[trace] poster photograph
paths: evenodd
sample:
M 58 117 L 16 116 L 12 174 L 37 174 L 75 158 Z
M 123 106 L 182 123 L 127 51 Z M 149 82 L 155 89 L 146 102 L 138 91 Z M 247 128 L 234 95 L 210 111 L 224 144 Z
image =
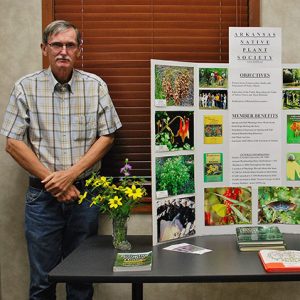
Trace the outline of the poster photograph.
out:
M 195 192 L 194 175 L 194 157 L 191 155 L 175 155 L 177 156 L 156 157 L 156 188 L 160 196 L 162 194 L 168 196 L 172 196 L 186 194 L 190 194 Z
M 155 141 L 156 151 L 160 152 L 165 151 L 192 150 L 194 149 L 194 111 L 155 111 Z
M 228 94 L 227 90 L 204 90 L 200 89 L 199 92 L 199 107 L 200 109 L 213 110 L 226 110 L 228 107 Z
M 194 102 L 194 79 L 193 68 L 187 67 L 174 66 L 162 65 L 155 65 L 155 102 L 157 106 L 193 106 Z
M 265 186 L 258 188 L 259 212 L 259 216 L 258 216 L 260 224 L 289 224 L 291 225 L 300 224 L 300 191 L 299 187 L 295 187 L 279 186 L 277 187 Z
M 204 197 L 204 203 L 205 225 L 208 226 L 222 225 L 245 224 L 251 224 L 252 208 L 252 193 L 251 188 L 247 187 L 218 187 L 216 188 L 205 188 Z
M 300 90 L 283 90 L 282 103 L 283 101 L 283 109 L 287 110 L 288 109 L 300 109 Z
M 286 170 L 287 180 L 290 181 L 300 181 L 300 153 L 298 152 L 292 152 L 287 154 L 286 166 Z
M 283 88 L 300 88 L 300 68 L 283 68 Z
M 157 210 L 157 231 L 158 242 L 160 242 L 191 236 L 195 234 L 195 197 L 180 197 L 166 198 L 158 200 L 156 204 Z
M 200 68 L 199 71 L 199 87 L 202 88 L 227 88 L 228 86 L 228 69 L 226 68 Z

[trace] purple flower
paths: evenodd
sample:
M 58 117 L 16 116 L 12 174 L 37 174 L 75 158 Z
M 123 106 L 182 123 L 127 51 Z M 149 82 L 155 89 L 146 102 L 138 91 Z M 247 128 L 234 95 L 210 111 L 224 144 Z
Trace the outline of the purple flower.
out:
M 120 173 L 124 175 L 125 176 L 129 176 L 130 174 L 130 170 L 131 172 L 132 167 L 131 165 L 127 163 L 127 159 L 126 162 L 124 166 L 120 169 Z

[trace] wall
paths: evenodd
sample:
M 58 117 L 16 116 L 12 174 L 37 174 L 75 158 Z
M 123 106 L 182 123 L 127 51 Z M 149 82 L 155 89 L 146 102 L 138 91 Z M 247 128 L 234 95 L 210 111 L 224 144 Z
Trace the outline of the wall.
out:
M 26 249 L 23 232 L 23 196 L 25 191 L 27 178 L 24 172 L 4 151 L 5 139 L 1 135 L 0 142 L 0 159 L 1 163 L 0 182 L 1 189 L 0 202 L 0 226 L 1 292 L 3 300 L 17 300 L 26 299 L 28 280 L 28 266 L 26 254 Z M 31 0 L 26 2 L 14 0 L 0 0 L 0 7 L 1 14 L 0 23 L 1 32 L 0 33 L 0 54 L 0 69 L 2 72 L 0 83 L 0 121 L 2 125 L 3 116 L 13 84 L 18 78 L 28 73 L 33 72 L 41 67 L 41 59 L 39 47 L 41 34 L 41 6 L 39 0 Z
M 24 203 L 23 196 L 26 188 L 27 178 L 25 172 L 4 152 L 5 138 L 0 137 L 0 159 L 1 163 L 0 184 L 2 191 L 0 198 L 0 252 L 1 300 L 27 300 L 28 268 L 26 249 L 23 231 Z M 0 21 L 1 30 L 0 35 L 0 66 L 3 73 L 0 83 L 0 123 L 2 124 L 3 116 L 13 83 L 20 77 L 41 68 L 42 64 L 39 46 L 41 38 L 41 1 L 37 0 L 20 1 L 16 0 L 1 0 L 0 7 L 2 14 Z M 258 300 L 269 299 L 279 300 L 285 299 L 288 294 L 290 299 L 299 299 L 300 288 L 298 283 L 286 282 L 275 283 L 235 283 L 213 284 L 146 284 L 144 289 L 145 295 L 144 300 L 161 299 L 208 299 L 212 300 L 227 299 L 236 300 L 242 298 L 246 300 L 254 299 Z M 283 41 L 283 63 L 295 63 L 300 62 L 300 40 L 298 36 L 298 25 L 295 20 L 299 20 L 300 10 L 300 0 L 261 0 L 261 25 L 268 27 L 282 27 Z M 131 299 L 131 289 L 129 284 L 120 284 L 117 288 L 111 284 L 96 284 L 95 299 Z M 151 216 L 137 215 L 130 220 L 129 227 L 129 234 L 151 234 Z M 110 222 L 106 219 L 101 219 L 101 233 L 110 233 Z M 64 299 L 63 285 L 59 285 L 58 300 Z M 226 259 L 226 252 L 223 257 Z

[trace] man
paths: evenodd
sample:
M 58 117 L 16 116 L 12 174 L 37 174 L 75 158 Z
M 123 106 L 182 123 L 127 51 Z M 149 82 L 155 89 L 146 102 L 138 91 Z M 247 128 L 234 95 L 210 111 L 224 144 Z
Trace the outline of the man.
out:
M 105 83 L 96 75 L 74 69 L 74 63 L 80 55 L 82 46 L 80 34 L 75 26 L 65 21 L 54 21 L 47 26 L 43 34 L 42 53 L 49 61 L 49 68 L 26 76 L 17 81 L 12 91 L 1 131 L 7 138 L 6 151 L 30 174 L 25 209 L 25 228 L 30 264 L 30 300 L 42 300 L 55 299 L 55 286 L 48 282 L 47 273 L 78 246 L 80 242 L 89 236 L 97 233 L 98 219 L 98 208 L 89 207 L 86 201 L 80 205 L 76 202 L 85 184 L 85 178 L 99 170 L 102 158 L 109 150 L 114 140 L 113 133 L 122 126 L 111 100 Z M 67 299 L 78 300 L 92 299 L 93 289 L 91 284 L 66 284 Z

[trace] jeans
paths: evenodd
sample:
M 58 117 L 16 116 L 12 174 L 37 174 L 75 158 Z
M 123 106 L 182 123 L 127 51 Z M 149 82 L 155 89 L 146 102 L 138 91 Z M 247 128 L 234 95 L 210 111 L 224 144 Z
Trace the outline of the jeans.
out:
M 48 281 L 48 273 L 64 258 L 69 254 L 84 240 L 89 236 L 97 234 L 98 226 L 98 216 L 99 208 L 95 206 L 90 207 L 86 200 L 80 206 L 77 202 L 67 203 L 60 203 L 49 193 L 44 190 L 29 187 L 26 194 L 25 217 L 25 228 L 30 266 L 30 300 L 56 300 L 56 285 Z M 91 283 L 81 284 L 77 284 L 66 283 L 67 300 L 91 300 L 93 296 L 93 287 Z

